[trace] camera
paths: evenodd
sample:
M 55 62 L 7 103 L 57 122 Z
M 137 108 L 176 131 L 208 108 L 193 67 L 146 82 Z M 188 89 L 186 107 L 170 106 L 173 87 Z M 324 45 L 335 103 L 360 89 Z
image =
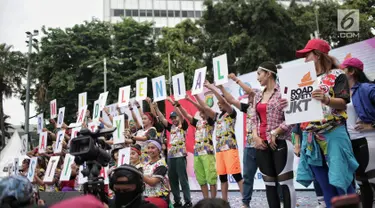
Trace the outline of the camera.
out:
M 102 136 L 106 137 L 108 135 L 113 133 L 117 128 L 99 129 L 95 132 L 91 132 L 89 129 L 85 128 L 80 131 L 77 137 L 71 140 L 70 147 L 70 154 L 75 156 L 75 163 L 78 165 L 83 165 L 85 162 L 86 166 L 82 172 L 83 176 L 88 178 L 87 182 L 83 184 L 84 194 L 91 194 L 100 198 L 102 202 L 108 203 L 108 198 L 104 191 L 104 177 L 99 177 L 101 168 L 104 166 L 107 166 L 111 159 L 110 154 L 105 151 L 111 149 L 110 145 L 106 144 L 104 140 L 98 138 Z

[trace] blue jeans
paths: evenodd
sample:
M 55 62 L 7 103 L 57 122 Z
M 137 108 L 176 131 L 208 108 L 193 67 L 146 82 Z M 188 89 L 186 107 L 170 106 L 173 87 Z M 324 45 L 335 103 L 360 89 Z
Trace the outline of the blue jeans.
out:
M 249 206 L 252 197 L 254 180 L 255 175 L 258 167 L 257 168 L 256 159 L 256 149 L 252 147 L 246 147 L 244 148 L 243 161 L 243 174 L 244 178 L 243 189 L 243 197 L 242 201 L 245 205 Z

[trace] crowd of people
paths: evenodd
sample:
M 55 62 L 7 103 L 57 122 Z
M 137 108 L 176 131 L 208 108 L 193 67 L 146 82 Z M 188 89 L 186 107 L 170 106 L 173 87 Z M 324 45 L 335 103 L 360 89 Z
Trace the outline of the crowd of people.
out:
M 306 187 L 313 183 L 321 207 L 335 207 L 335 197 L 356 193 L 356 184 L 360 187 L 362 208 L 373 207 L 375 184 L 375 86 L 365 75 L 363 63 L 358 58 L 348 58 L 341 64 L 333 57 L 329 55 L 330 47 L 327 42 L 319 39 L 311 39 L 304 48 L 296 52 L 297 58 L 305 58 L 305 62 L 314 62 L 319 87 L 312 92 L 312 98 L 321 102 L 324 116 L 323 120 L 290 125 L 286 124 L 283 110 L 288 106 L 288 100 L 284 99 L 277 79 L 278 66 L 269 61 L 260 64 L 257 70 L 257 78 L 263 90 L 251 88 L 233 74 L 228 77 L 242 88 L 248 97 L 248 103 L 242 103 L 234 98 L 222 85 L 216 86 L 206 81 L 204 85 L 217 97 L 219 110 L 215 112 L 198 96 L 190 97 L 186 95 L 187 100 L 199 110 L 199 117 L 195 117 L 177 101 L 167 98 L 174 108 L 168 119 L 159 109 L 158 105 L 149 98 L 145 99 L 150 107 L 150 112 L 143 112 L 139 104 L 128 104 L 133 120 L 118 108 L 119 113 L 125 116 L 125 144 L 113 144 L 111 137 L 103 138 L 108 145 L 113 145 L 111 152 L 112 161 L 109 165 L 109 184 L 105 186 L 105 192 L 115 207 L 132 207 L 153 206 L 162 208 L 173 207 L 193 207 L 191 199 L 187 170 L 186 133 L 190 125 L 195 127 L 194 162 L 194 171 L 204 199 L 217 198 L 217 181 L 220 181 L 222 199 L 228 202 L 228 175 L 232 175 L 237 184 L 242 195 L 242 208 L 249 208 L 252 197 L 254 177 L 258 167 L 262 174 L 266 190 L 267 200 L 270 208 L 280 208 L 282 203 L 285 208 L 297 207 L 293 178 Z M 48 133 L 48 148 L 46 153 L 39 153 L 37 148 L 27 153 L 28 157 L 38 157 L 37 166 L 32 186 L 26 188 L 47 192 L 70 191 L 79 191 L 83 189 L 78 183 L 79 166 L 73 163 L 70 181 L 59 181 L 65 154 L 69 152 L 70 129 L 64 124 L 61 129 L 66 130 L 63 148 L 53 181 L 49 184 L 43 181 L 48 159 L 54 155 L 53 148 L 56 139 L 57 127 L 52 131 L 45 129 Z M 243 150 L 238 149 L 235 127 L 237 112 L 234 108 L 246 114 L 246 143 Z M 130 165 L 118 165 L 119 150 L 125 147 L 131 147 Z M 0 204 L 11 204 L 11 191 L 2 191 L 0 195 Z M 25 176 L 29 168 L 30 160 L 25 158 L 18 177 Z M 295 177 L 293 163 L 295 156 L 301 157 Z M 100 118 L 99 129 L 113 127 Z M 83 127 L 87 127 L 91 120 L 89 111 Z M 241 170 L 239 151 L 243 151 L 243 170 Z M 104 108 L 103 112 L 113 121 L 108 109 Z M 136 109 L 141 116 L 142 121 L 137 120 Z M 194 207 L 210 207 L 201 205 L 204 201 L 199 203 Z M 168 145 L 165 132 L 169 133 Z M 183 202 L 180 194 L 181 190 L 183 194 Z M 51 119 L 52 125 L 57 122 Z M 295 139 L 292 144 L 292 134 Z M 209 203 L 223 203 L 218 201 Z

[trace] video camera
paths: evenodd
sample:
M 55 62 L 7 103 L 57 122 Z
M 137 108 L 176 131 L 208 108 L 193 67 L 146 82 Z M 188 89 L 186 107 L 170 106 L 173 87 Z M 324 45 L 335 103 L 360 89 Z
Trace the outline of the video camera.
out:
M 108 204 L 108 198 L 104 191 L 104 177 L 99 177 L 101 168 L 102 169 L 103 166 L 107 166 L 111 159 L 111 155 L 105 151 L 111 149 L 110 145 L 106 144 L 104 140 L 99 139 L 99 137 L 108 135 L 113 133 L 117 128 L 102 129 L 92 132 L 86 128 L 81 130 L 76 138 L 72 139 L 70 146 L 70 154 L 75 155 L 75 163 L 78 165 L 82 165 L 86 162 L 86 166 L 82 172 L 83 176 L 87 177 L 88 181 L 84 185 L 84 194 L 92 194 L 98 197 L 104 202 Z

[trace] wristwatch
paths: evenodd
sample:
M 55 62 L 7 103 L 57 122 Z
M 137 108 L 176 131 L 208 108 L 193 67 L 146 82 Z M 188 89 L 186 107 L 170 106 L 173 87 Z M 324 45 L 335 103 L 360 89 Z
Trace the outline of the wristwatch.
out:
M 276 139 L 279 135 L 275 132 L 277 131 L 273 130 L 270 132 L 271 135 L 276 137 Z

